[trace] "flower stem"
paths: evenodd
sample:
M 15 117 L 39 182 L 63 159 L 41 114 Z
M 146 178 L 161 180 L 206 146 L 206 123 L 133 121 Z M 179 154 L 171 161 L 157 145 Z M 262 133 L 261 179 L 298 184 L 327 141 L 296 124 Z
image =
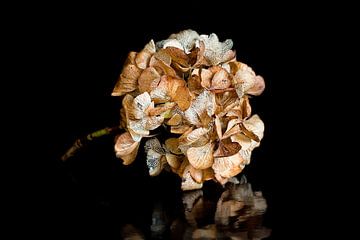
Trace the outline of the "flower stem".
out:
M 78 138 L 74 143 L 66 152 L 61 158 L 62 161 L 66 161 L 67 160 L 76 154 L 80 149 L 84 147 L 90 142 L 98 138 L 115 133 L 119 131 L 120 130 L 119 126 L 115 126 L 117 127 L 110 127 L 112 128 L 107 127 L 96 131 L 89 134 L 82 138 Z

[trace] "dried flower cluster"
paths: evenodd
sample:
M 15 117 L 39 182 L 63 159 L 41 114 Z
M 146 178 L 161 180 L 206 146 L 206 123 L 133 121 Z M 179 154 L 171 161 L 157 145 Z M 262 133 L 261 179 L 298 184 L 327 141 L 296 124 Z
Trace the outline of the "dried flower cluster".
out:
M 152 40 L 139 52 L 130 52 L 121 74 L 112 94 L 114 96 L 120 96 L 125 95 L 122 101 L 121 118 L 121 125 L 126 131 L 117 138 L 115 146 L 116 156 L 122 159 L 125 165 L 131 164 L 135 160 L 139 147 L 142 138 L 149 138 L 145 144 L 147 156 L 147 165 L 151 176 L 158 175 L 164 168 L 172 171 L 182 177 L 182 190 L 200 189 L 205 181 L 214 179 L 223 185 L 232 177 L 240 173 L 250 160 L 252 150 L 258 146 L 263 136 L 264 125 L 258 115 L 251 115 L 251 107 L 249 101 L 250 94 L 256 96 L 261 94 L 265 87 L 264 78 L 256 75 L 250 67 L 243 63 L 236 61 L 235 51 L 231 50 L 233 44 L 231 39 L 221 43 L 216 34 L 201 35 L 191 30 L 186 30 L 177 34 L 173 34 L 167 39 L 156 43 Z M 163 125 L 173 136 L 162 143 L 156 138 L 151 138 L 150 131 L 154 130 Z

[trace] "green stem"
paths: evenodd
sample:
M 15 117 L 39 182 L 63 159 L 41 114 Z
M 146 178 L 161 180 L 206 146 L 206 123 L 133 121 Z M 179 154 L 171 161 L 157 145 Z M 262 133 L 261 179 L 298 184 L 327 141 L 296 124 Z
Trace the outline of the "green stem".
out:
M 82 148 L 87 144 L 92 141 L 98 138 L 115 133 L 119 131 L 120 130 L 119 126 L 115 126 L 117 127 L 105 128 L 101 129 L 97 131 L 91 133 L 82 138 L 78 138 L 74 143 L 66 152 L 63 156 L 62 154 L 61 160 L 64 161 L 68 160 L 69 158 L 73 156 Z

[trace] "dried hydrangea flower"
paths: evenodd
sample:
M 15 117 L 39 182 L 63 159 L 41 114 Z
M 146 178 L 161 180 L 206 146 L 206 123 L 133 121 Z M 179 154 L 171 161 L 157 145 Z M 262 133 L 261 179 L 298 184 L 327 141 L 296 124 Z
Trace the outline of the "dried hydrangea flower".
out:
M 235 51 L 231 49 L 234 43 L 229 38 L 222 43 L 216 34 L 200 35 L 192 30 L 185 30 L 156 43 L 152 40 L 138 53 L 134 52 L 130 53 L 117 83 L 114 88 L 112 95 L 117 96 L 123 96 L 120 126 L 124 128 L 125 132 L 117 138 L 115 146 L 116 156 L 122 159 L 125 164 L 129 164 L 135 160 L 140 141 L 151 136 L 151 132 L 164 125 L 163 131 L 169 131 L 173 136 L 162 142 L 155 138 L 148 139 L 145 144 L 146 156 L 146 162 L 151 176 L 159 175 L 162 170 L 171 171 L 182 178 L 182 190 L 200 189 L 205 181 L 213 180 L 223 184 L 231 180 L 249 164 L 252 151 L 260 145 L 264 130 L 264 125 L 258 115 L 251 115 L 251 107 L 248 95 L 258 96 L 264 91 L 265 85 L 263 78 L 259 76 L 246 64 L 236 61 Z

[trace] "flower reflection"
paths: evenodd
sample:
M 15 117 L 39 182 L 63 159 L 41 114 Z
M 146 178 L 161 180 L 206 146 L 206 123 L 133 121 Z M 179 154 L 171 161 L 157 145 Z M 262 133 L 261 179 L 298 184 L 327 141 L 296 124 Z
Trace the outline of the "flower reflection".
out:
M 250 182 L 249 184 L 244 176 L 238 181 L 233 181 L 227 184 L 224 190 L 219 197 L 208 197 L 206 191 L 198 190 L 183 193 L 182 201 L 183 207 L 179 214 L 171 216 L 161 203 L 156 203 L 153 209 L 149 236 L 153 239 L 235 239 L 239 240 L 254 239 L 262 239 L 270 236 L 271 230 L 262 225 L 262 217 L 267 208 L 267 203 L 261 191 L 253 191 Z M 140 230 L 131 225 L 124 225 L 122 233 L 123 239 L 148 239 Z

